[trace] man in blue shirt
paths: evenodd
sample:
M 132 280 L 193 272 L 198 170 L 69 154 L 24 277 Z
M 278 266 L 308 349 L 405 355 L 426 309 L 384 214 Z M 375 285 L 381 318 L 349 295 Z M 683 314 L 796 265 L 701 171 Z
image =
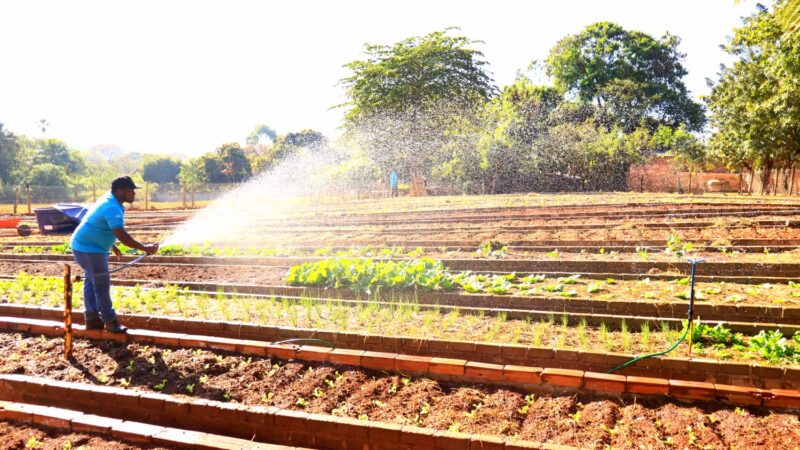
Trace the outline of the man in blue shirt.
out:
M 132 203 L 135 198 L 137 186 L 128 175 L 114 179 L 110 191 L 93 205 L 73 234 L 71 242 L 75 261 L 82 267 L 85 273 L 83 295 L 87 329 L 104 329 L 116 333 L 124 333 L 128 329 L 119 324 L 110 298 L 110 278 L 108 262 L 109 251 L 113 250 L 118 259 L 123 255 L 114 243 L 118 240 L 128 247 L 141 250 L 150 256 L 158 251 L 158 244 L 144 245 L 131 237 L 124 229 L 124 202 Z
M 399 193 L 398 188 L 398 176 L 396 172 L 391 170 L 390 175 L 390 192 L 391 197 L 397 197 Z

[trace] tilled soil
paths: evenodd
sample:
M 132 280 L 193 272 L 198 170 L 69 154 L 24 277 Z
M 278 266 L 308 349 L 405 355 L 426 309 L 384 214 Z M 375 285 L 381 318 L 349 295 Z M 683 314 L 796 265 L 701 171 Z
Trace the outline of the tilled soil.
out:
M 231 283 L 268 285 L 282 285 L 288 268 L 279 267 L 233 266 L 175 265 L 157 265 L 137 264 L 112 275 L 114 279 L 135 280 L 155 280 L 171 282 L 187 281 L 192 282 Z M 23 272 L 33 275 L 56 276 L 63 276 L 63 262 L 0 262 L 0 275 L 13 276 Z M 82 275 L 83 271 L 76 263 L 70 263 L 73 274 Z M 111 269 L 119 266 L 112 264 Z
M 13 450 L 30 449 L 53 450 L 76 449 L 83 448 L 87 450 L 123 450 L 146 449 L 159 450 L 172 447 L 157 447 L 139 444 L 130 445 L 97 435 L 84 433 L 75 433 L 38 425 L 22 423 L 15 421 L 0 421 L 0 450 Z
M 66 361 L 61 356 L 63 341 L 18 333 L 0 332 L 0 372 L 41 376 L 64 381 L 121 386 L 133 389 L 256 405 L 272 405 L 290 409 L 402 424 L 413 424 L 434 429 L 488 434 L 591 448 L 748 448 L 791 449 L 800 441 L 800 421 L 796 414 L 772 412 L 760 409 L 744 409 L 715 404 L 685 404 L 667 401 L 627 401 L 582 395 L 551 395 L 483 385 L 448 383 L 346 367 L 249 357 L 200 349 L 173 349 L 129 343 L 76 340 L 74 360 Z

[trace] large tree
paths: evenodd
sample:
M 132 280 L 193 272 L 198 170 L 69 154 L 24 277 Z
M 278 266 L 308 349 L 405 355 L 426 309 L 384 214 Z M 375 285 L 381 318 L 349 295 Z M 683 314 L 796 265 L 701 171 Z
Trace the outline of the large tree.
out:
M 3 129 L 3 124 L 0 122 L 0 188 L 4 185 L 12 183 L 14 174 L 18 164 L 19 145 L 16 136 L 10 132 Z
M 762 169 L 762 192 L 769 189 L 770 171 L 775 168 L 794 167 L 800 159 L 800 105 L 797 101 L 800 96 L 800 39 L 796 36 L 788 35 L 774 13 L 759 5 L 756 13 L 744 19 L 743 25 L 736 29 L 725 50 L 739 59 L 730 67 L 723 67 L 718 82 L 707 99 L 711 122 L 714 132 L 710 140 L 711 150 L 732 169 Z M 787 2 L 780 1 L 775 5 L 778 10 L 785 8 Z
M 595 103 L 606 121 L 607 128 L 619 126 L 629 133 L 642 123 L 654 131 L 660 124 L 675 128 L 682 125 L 695 132 L 703 128 L 705 121 L 701 105 L 691 99 L 682 78 L 688 73 L 682 63 L 684 55 L 678 51 L 679 38 L 668 34 L 657 40 L 645 33 L 626 30 L 616 24 L 608 22 L 599 22 L 588 26 L 579 33 L 565 37 L 556 44 L 546 61 L 547 73 L 553 77 L 556 88 L 563 92 L 573 94 L 583 101 Z
M 44 164 L 48 163 L 57 165 L 64 168 L 67 174 L 71 176 L 77 175 L 83 172 L 86 167 L 83 157 L 79 151 L 72 149 L 64 142 L 55 138 L 47 138 L 39 142 L 39 147 L 34 157 L 34 164 Z
M 178 176 L 181 170 L 181 163 L 176 159 L 163 155 L 149 155 L 144 158 L 142 174 L 144 181 L 156 183 L 176 183 L 178 180 Z
M 474 121 L 477 112 L 495 90 L 489 75 L 485 70 L 486 63 L 481 52 L 473 48 L 478 42 L 462 36 L 452 36 L 449 29 L 422 36 L 412 37 L 391 45 L 377 45 L 369 44 L 365 46 L 366 59 L 354 61 L 344 66 L 353 73 L 341 81 L 348 98 L 345 126 L 350 136 L 371 160 L 387 173 L 393 169 L 406 179 L 430 175 L 432 169 L 459 137 L 450 132 L 454 129 L 463 129 L 465 122 Z
M 204 170 L 204 178 L 211 183 L 236 183 L 246 181 L 252 174 L 252 168 L 245 152 L 238 143 L 227 143 L 217 148 L 215 152 L 206 154 L 201 157 Z

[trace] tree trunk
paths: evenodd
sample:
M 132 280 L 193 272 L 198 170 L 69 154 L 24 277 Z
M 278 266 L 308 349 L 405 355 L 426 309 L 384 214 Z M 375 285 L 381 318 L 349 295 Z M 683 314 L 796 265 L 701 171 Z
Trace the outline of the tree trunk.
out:
M 748 190 L 748 195 L 752 195 L 752 185 L 754 177 L 754 173 L 752 170 L 748 169 L 749 173 Z
M 792 171 L 790 185 L 788 196 L 794 195 L 793 194 L 794 181 L 795 179 L 796 168 L 793 164 L 791 168 Z
M 739 176 L 738 191 L 738 195 L 742 195 L 742 188 L 743 176 L 743 172 L 740 168 L 739 172 Z

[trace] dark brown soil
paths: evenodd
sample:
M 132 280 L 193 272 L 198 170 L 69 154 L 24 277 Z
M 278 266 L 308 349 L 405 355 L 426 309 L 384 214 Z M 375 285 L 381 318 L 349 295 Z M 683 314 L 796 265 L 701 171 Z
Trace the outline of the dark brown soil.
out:
M 201 349 L 173 349 L 129 343 L 78 340 L 75 344 L 75 358 L 68 362 L 61 357 L 62 340 L 5 332 L 0 334 L 0 373 L 14 373 L 41 376 L 64 381 L 111 385 L 183 396 L 264 405 L 402 424 L 415 424 L 433 429 L 492 434 L 590 448 L 748 448 L 791 449 L 800 441 L 800 421 L 796 414 L 770 412 L 762 409 L 743 409 L 715 404 L 690 405 L 664 401 L 630 402 L 586 396 L 555 395 L 525 392 L 482 385 L 448 383 L 337 366 L 246 357 Z
M 14 421 L 0 421 L 0 450 L 12 450 L 30 449 L 53 450 L 76 449 L 83 448 L 87 450 L 122 450 L 145 449 L 163 449 L 166 447 L 157 447 L 146 445 L 130 445 L 103 437 L 98 435 L 82 433 L 74 433 L 32 424 L 27 424 Z

